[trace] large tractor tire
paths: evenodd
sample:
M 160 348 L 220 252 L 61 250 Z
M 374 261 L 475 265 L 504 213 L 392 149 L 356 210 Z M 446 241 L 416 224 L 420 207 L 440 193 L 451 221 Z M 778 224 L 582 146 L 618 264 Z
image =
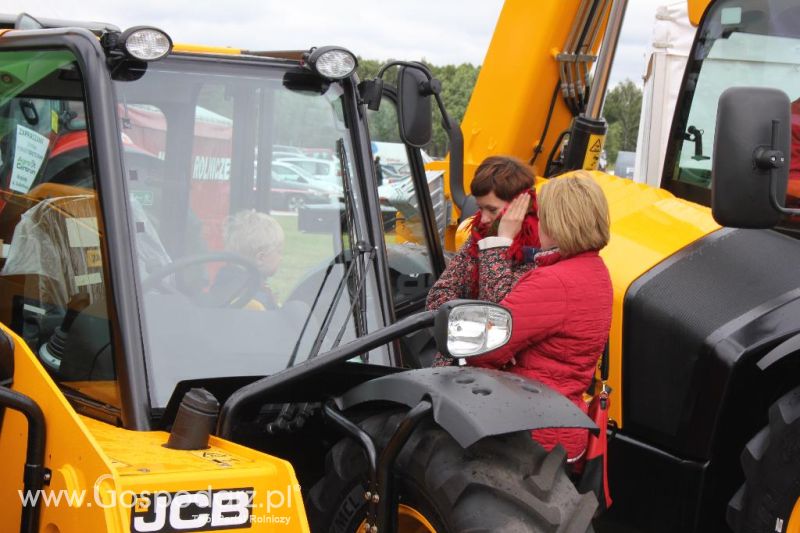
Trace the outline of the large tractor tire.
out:
M 564 467 L 565 453 L 559 448 L 549 454 L 532 440 L 528 432 L 483 439 L 465 450 L 446 432 L 432 421 L 421 422 L 397 458 L 394 470 L 399 499 L 398 526 L 399 533 L 448 532 L 498 532 L 511 533 L 592 531 L 591 522 L 598 503 L 592 493 L 580 495 L 566 474 Z M 364 531 L 367 503 L 365 499 L 367 473 L 365 454 L 354 440 L 344 438 L 332 448 L 326 459 L 326 474 L 308 493 L 306 508 L 313 533 L 351 533 Z M 384 446 L 406 412 L 372 415 L 359 425 L 375 439 L 379 449 Z
M 735 533 L 751 532 L 800 533 L 800 386 L 776 401 L 769 409 L 769 424 L 750 440 L 741 455 L 741 461 L 745 476 L 745 482 L 729 503 L 727 515 L 728 523 Z

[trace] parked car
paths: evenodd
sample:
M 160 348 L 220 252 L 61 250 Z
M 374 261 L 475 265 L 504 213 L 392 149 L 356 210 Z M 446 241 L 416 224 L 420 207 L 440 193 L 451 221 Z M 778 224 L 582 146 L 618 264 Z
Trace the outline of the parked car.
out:
M 342 192 L 341 186 L 319 180 L 315 178 L 298 167 L 284 162 L 273 161 L 271 174 L 272 178 L 271 192 L 274 207 L 295 211 L 305 205 L 329 203 L 338 199 Z
M 303 150 L 297 147 L 288 145 L 275 144 L 273 147 L 273 154 L 280 152 L 289 153 L 293 154 L 295 156 L 303 156 L 304 154 Z
M 283 157 L 274 159 L 281 162 L 287 163 L 300 168 L 314 177 L 329 183 L 341 184 L 341 171 L 339 167 L 339 163 L 335 160 L 304 157 Z
M 410 167 L 408 163 L 401 164 L 381 163 L 381 167 L 383 174 L 385 184 L 389 184 L 406 179 L 411 175 Z

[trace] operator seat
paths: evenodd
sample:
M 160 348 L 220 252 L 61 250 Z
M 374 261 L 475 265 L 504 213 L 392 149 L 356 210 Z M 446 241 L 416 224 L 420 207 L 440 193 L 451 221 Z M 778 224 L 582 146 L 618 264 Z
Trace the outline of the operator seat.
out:
M 36 350 L 49 340 L 71 307 L 79 306 L 78 312 L 88 305 L 105 299 L 97 213 L 97 201 L 94 193 L 45 198 L 22 214 L 9 244 L 8 256 L 0 274 L 0 304 L 3 315 L 10 314 L 12 327 L 21 333 L 32 349 Z M 58 369 L 57 361 L 44 361 L 53 371 Z

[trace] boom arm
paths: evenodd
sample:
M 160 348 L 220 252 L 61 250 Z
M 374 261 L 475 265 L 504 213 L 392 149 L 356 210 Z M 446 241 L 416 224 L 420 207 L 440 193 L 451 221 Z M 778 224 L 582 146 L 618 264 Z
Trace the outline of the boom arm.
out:
M 590 68 L 606 25 L 610 0 L 542 0 L 535 2 L 524 0 L 507 0 L 500 15 L 494 34 L 462 124 L 465 141 L 465 184 L 470 184 L 475 169 L 485 157 L 494 154 L 512 155 L 526 161 L 532 160 L 535 150 L 546 155 L 561 132 L 568 128 L 576 110 L 573 101 L 585 99 L 585 93 L 565 100 L 562 84 L 562 69 L 579 82 L 566 91 L 580 92 L 585 69 Z M 544 175 L 545 156 L 535 160 L 534 169 L 537 175 Z M 549 116 L 548 133 L 538 145 Z

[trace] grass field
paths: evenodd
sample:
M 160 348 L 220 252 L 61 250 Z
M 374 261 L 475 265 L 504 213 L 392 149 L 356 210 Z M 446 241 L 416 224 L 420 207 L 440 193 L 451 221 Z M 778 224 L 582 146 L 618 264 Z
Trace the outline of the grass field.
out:
M 276 219 L 284 230 L 285 240 L 283 258 L 277 273 L 271 278 L 269 284 L 277 300 L 282 303 L 301 278 L 308 273 L 310 269 L 331 258 L 334 254 L 333 243 L 330 234 L 317 234 L 305 233 L 298 231 L 298 218 L 296 213 L 278 213 L 272 212 L 272 216 Z

